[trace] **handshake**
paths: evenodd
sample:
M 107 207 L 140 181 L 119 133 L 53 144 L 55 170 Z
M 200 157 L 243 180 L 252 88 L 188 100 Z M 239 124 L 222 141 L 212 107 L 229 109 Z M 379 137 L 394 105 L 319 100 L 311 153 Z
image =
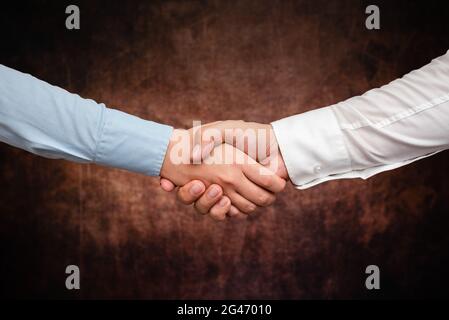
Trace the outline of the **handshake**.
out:
M 340 103 L 277 120 L 270 125 L 240 121 L 222 121 L 204 125 L 196 124 L 189 130 L 173 130 L 168 126 L 144 120 L 69 93 L 30 76 L 0 65 L 0 141 L 49 158 L 60 158 L 84 163 L 89 162 L 161 177 L 161 187 L 168 192 L 178 186 L 178 198 L 185 204 L 195 203 L 196 210 L 221 221 L 228 216 L 243 217 L 260 206 L 269 206 L 275 201 L 275 194 L 283 190 L 288 178 L 299 189 L 304 189 L 329 180 L 355 178 L 366 179 L 378 173 L 399 167 L 449 148 L 449 52 L 430 64 L 378 89 L 374 89 L 359 97 L 354 97 Z M 278 141 L 284 154 L 284 159 L 280 155 Z
M 198 125 L 194 123 L 194 127 L 188 130 L 174 130 L 161 168 L 161 187 L 166 191 L 171 191 L 178 185 L 177 197 L 184 204 L 194 204 L 197 211 L 202 214 L 208 214 L 216 220 L 223 220 L 227 217 L 243 217 L 261 207 L 270 206 L 275 200 L 275 194 L 283 190 L 286 184 L 288 175 L 271 125 L 238 121 L 221 121 L 203 125 Z

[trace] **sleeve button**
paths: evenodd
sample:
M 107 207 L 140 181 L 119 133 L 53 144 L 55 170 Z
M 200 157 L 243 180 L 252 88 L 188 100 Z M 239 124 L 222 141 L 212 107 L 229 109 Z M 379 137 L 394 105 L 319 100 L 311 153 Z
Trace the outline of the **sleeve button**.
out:
M 320 165 L 316 165 L 314 168 L 314 172 L 315 174 L 319 174 L 320 173 L 322 169 Z

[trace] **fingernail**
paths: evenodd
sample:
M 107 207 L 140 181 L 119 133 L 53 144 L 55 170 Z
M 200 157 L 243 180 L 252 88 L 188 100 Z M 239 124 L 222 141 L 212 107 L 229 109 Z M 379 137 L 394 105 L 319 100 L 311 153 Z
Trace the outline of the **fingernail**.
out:
M 216 187 L 212 187 L 210 191 L 209 189 L 208 196 L 211 198 L 215 198 L 219 193 L 219 189 Z
M 226 198 L 222 198 L 219 203 L 220 206 L 223 207 L 227 205 L 228 203 L 228 199 Z
M 201 184 L 197 183 L 193 185 L 190 189 L 190 193 L 193 195 L 199 195 L 203 190 L 203 188 Z

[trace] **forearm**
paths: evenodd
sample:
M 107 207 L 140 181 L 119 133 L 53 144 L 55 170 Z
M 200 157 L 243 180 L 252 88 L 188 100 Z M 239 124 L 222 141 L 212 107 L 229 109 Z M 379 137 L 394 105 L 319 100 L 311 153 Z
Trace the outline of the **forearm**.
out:
M 59 158 L 79 162 L 91 162 L 124 169 L 149 175 L 158 175 L 165 153 L 172 128 L 167 126 L 144 120 L 116 110 L 107 108 L 103 104 L 99 104 L 92 100 L 83 98 L 28 75 L 0 65 L 0 140 L 11 145 L 48 158 Z
M 367 178 L 375 174 L 398 167 L 448 148 L 449 144 L 449 52 L 420 69 L 412 72 L 400 79 L 380 88 L 369 91 L 361 96 L 355 97 L 335 105 L 277 121 L 272 124 L 291 179 L 301 189 L 329 180 L 345 178 Z

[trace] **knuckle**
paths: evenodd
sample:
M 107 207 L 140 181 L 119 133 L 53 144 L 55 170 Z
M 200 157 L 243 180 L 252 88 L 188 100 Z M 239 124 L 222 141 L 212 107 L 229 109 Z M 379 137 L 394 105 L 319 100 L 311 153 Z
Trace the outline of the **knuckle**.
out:
M 239 215 L 243 215 L 243 213 L 235 206 L 234 205 L 232 202 L 228 212 L 226 213 L 231 217 L 237 216 Z
M 224 184 L 229 185 L 235 185 L 237 181 L 241 180 L 240 179 L 238 175 L 234 172 L 226 172 L 221 175 L 220 179 Z
M 178 201 L 179 201 L 185 205 L 189 205 L 193 203 L 195 199 L 192 199 L 192 195 L 191 197 L 190 194 L 187 190 L 185 186 L 181 187 L 180 187 L 177 192 L 177 197 Z
M 267 189 L 271 189 L 272 188 L 274 184 L 274 180 L 272 176 L 270 176 L 264 175 L 266 176 L 262 176 L 261 179 L 262 186 Z
M 241 214 L 235 207 L 231 207 L 231 208 L 228 213 L 228 214 L 230 217 L 234 217 L 240 214 Z
M 244 207 L 243 212 L 247 214 L 251 213 L 255 211 L 257 207 L 254 204 L 250 203 L 251 204 L 246 204 Z
M 228 185 L 228 184 L 232 184 L 233 181 L 232 176 L 224 173 L 220 175 L 220 179 L 221 183 Z
M 263 193 L 262 193 L 257 196 L 257 203 L 262 206 L 264 206 L 268 205 L 269 200 L 268 195 L 267 195 Z
M 217 221 L 222 221 L 226 219 L 226 218 L 225 214 L 219 213 L 221 212 L 212 211 L 210 214 L 211 218 Z
M 286 180 L 282 179 L 281 180 L 279 191 L 280 192 L 284 190 L 287 184 Z
M 261 206 L 268 206 L 272 204 L 274 202 L 275 198 L 274 196 L 267 194 L 261 194 L 259 197 L 259 202 Z
M 207 214 L 208 212 L 199 202 L 195 202 L 194 207 L 198 213 L 202 214 L 203 215 Z
M 193 204 L 192 203 L 192 201 L 183 194 L 180 192 L 179 192 L 177 197 L 179 202 L 180 202 L 185 205 Z

